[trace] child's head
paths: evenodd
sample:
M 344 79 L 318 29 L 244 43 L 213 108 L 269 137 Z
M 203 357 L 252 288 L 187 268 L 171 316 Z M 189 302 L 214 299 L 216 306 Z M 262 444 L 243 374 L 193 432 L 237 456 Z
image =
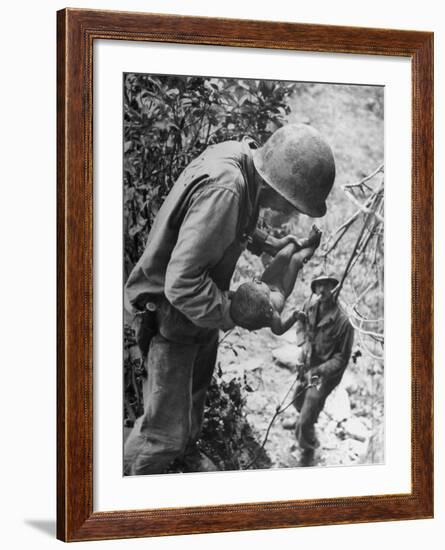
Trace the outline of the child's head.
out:
M 232 296 L 230 313 L 233 320 L 236 324 L 249 330 L 256 330 L 263 327 L 270 326 L 273 316 L 274 310 L 270 301 L 270 290 L 266 283 L 259 282 L 250 282 L 242 284 Z

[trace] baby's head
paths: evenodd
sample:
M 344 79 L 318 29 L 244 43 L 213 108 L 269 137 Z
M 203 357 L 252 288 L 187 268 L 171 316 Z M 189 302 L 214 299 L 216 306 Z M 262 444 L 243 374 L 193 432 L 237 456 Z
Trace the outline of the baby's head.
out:
M 255 281 L 242 284 L 232 296 L 230 313 L 233 320 L 236 324 L 249 330 L 256 330 L 263 327 L 270 326 L 273 316 L 274 310 L 270 301 L 270 289 L 266 284 L 260 281 Z

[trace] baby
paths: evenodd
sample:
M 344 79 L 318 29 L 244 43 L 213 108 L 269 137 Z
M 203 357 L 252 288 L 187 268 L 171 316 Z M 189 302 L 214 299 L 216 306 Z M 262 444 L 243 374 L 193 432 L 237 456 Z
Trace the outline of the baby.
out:
M 231 303 L 231 317 L 236 324 L 249 330 L 255 330 L 269 325 L 274 334 L 280 335 L 286 332 L 297 320 L 301 312 L 293 312 L 288 318 L 284 319 L 280 316 L 286 300 L 293 290 L 298 273 L 302 267 L 313 255 L 320 243 L 321 237 L 321 232 L 314 224 L 307 239 L 298 244 L 292 243 L 285 246 L 274 258 L 263 274 L 260 281 L 255 281 L 242 284 L 233 295 Z

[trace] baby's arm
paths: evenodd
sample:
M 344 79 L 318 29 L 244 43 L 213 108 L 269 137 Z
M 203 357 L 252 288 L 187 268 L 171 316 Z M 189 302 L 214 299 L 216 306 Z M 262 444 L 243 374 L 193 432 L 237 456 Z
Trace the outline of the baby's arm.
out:
M 271 324 L 271 329 L 273 333 L 277 335 L 281 335 L 288 331 L 297 320 L 297 312 L 293 312 L 287 319 L 282 319 L 279 313 L 275 310 Z

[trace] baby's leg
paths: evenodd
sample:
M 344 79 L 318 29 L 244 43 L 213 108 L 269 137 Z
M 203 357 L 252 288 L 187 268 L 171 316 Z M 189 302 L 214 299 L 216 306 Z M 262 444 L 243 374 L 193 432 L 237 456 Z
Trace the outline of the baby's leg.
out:
M 315 224 L 313 225 L 307 239 L 302 242 L 303 248 L 297 251 L 297 247 L 293 242 L 287 245 L 279 251 L 262 275 L 261 280 L 270 286 L 273 285 L 287 298 L 292 291 L 299 271 L 304 263 L 309 260 L 320 243 L 322 233 Z
M 319 245 L 321 240 L 322 233 L 320 229 L 314 224 L 313 224 L 307 238 L 300 242 L 300 249 L 309 248 L 313 248 L 314 251 Z
M 263 273 L 261 280 L 270 286 L 274 286 L 284 294 L 282 281 L 283 277 L 283 273 L 287 271 L 290 262 L 296 250 L 296 246 L 294 243 L 290 243 L 280 250 Z
M 282 272 L 281 276 L 282 282 L 282 290 L 286 300 L 293 290 L 295 285 L 296 279 L 300 270 L 303 267 L 305 255 L 304 252 L 309 249 L 304 249 L 300 251 L 295 253 L 290 260 L 287 270 Z

